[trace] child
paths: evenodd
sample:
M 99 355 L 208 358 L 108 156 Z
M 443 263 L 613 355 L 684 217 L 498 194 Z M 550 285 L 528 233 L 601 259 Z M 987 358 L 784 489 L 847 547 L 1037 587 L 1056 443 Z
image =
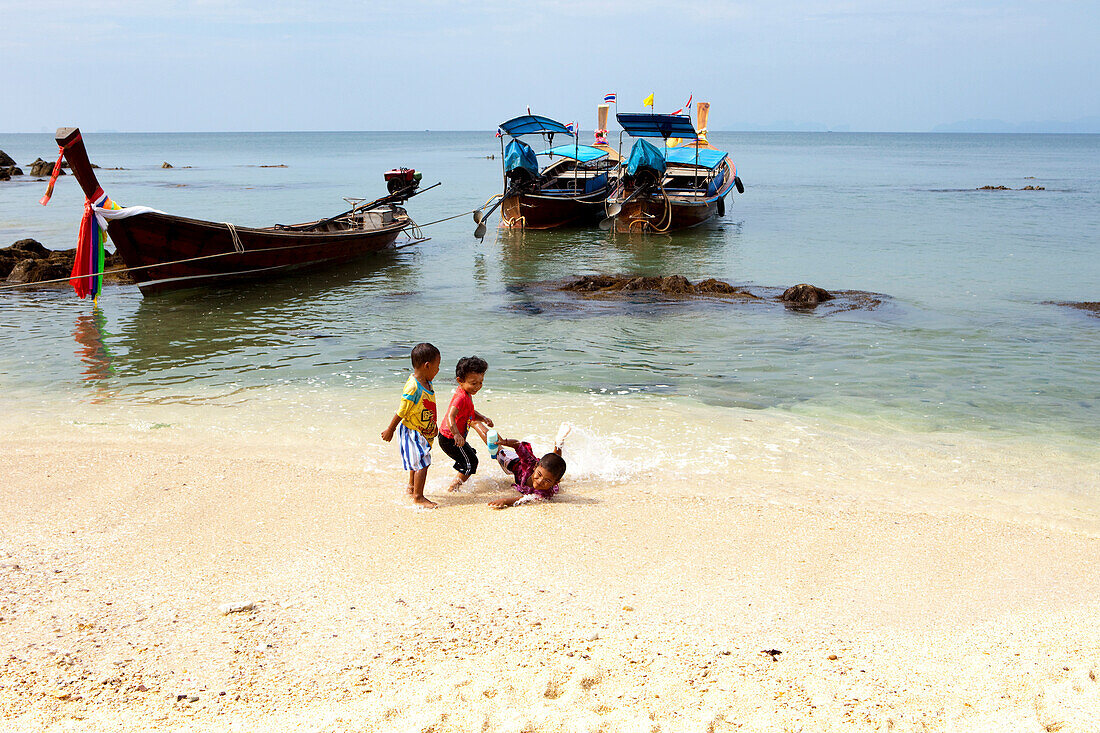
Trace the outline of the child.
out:
M 566 463 L 561 456 L 564 440 L 570 431 L 570 426 L 563 423 L 559 429 L 555 442 L 554 451 L 536 459 L 530 443 L 502 438 L 497 439 L 501 447 L 497 456 L 497 461 L 505 471 L 515 478 L 514 488 L 519 492 L 520 496 L 502 499 L 489 503 L 490 508 L 501 509 L 535 501 L 550 500 L 559 490 L 558 484 L 566 470 Z
M 390 442 L 396 429 L 404 468 L 409 470 L 409 484 L 406 492 L 411 495 L 414 503 L 425 508 L 436 508 L 436 504 L 423 496 L 428 467 L 431 461 L 431 445 L 438 431 L 434 391 L 432 381 L 439 371 L 441 358 L 439 350 L 430 343 L 419 343 L 412 349 L 411 356 L 413 371 L 406 382 L 400 407 L 388 426 L 381 434 L 383 441 Z
M 481 389 L 488 366 L 486 361 L 476 356 L 460 358 L 455 369 L 458 386 L 455 390 L 441 427 L 439 441 L 444 452 L 454 460 L 454 468 L 458 474 L 449 487 L 449 491 L 456 491 L 477 471 L 478 461 L 476 452 L 466 439 L 471 421 L 483 423 L 489 427 L 493 426 L 492 420 L 476 411 L 471 398 Z

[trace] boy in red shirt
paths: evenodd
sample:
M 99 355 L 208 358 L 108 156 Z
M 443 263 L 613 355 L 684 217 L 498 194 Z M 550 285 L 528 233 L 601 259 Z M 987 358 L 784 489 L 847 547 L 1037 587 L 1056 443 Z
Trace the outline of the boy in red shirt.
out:
M 466 439 L 471 422 L 480 422 L 489 427 L 493 427 L 493 421 L 475 410 L 472 398 L 481 388 L 488 366 L 486 361 L 476 356 L 460 358 L 456 366 L 456 380 L 458 384 L 440 427 L 439 443 L 444 452 L 454 460 L 454 467 L 458 475 L 449 487 L 449 491 L 456 491 L 476 472 L 478 461 L 476 452 Z

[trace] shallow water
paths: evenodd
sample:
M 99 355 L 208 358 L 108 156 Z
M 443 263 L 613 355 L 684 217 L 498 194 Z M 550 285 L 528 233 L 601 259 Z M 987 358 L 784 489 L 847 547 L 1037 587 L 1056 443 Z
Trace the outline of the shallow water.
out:
M 747 189 L 712 226 L 667 236 L 632 237 L 589 230 L 520 233 L 491 230 L 483 243 L 474 239 L 469 215 L 427 228 L 432 241 L 346 267 L 239 289 L 195 291 L 143 299 L 135 287 L 108 287 L 96 309 L 66 290 L 0 291 L 0 376 L 5 410 L 59 415 L 76 400 L 156 404 L 261 401 L 272 387 L 307 395 L 318 390 L 400 388 L 410 345 L 428 339 L 441 348 L 446 366 L 473 352 L 489 360 L 488 386 L 505 392 L 576 397 L 577 410 L 589 409 L 589 397 L 662 396 L 675 411 L 702 405 L 727 409 L 730 420 L 749 409 L 885 431 L 962 433 L 1091 449 L 1100 437 L 1100 318 L 1044 302 L 1100 299 L 1100 136 L 715 133 L 713 143 L 730 150 Z M 105 189 L 122 204 L 143 204 L 187 216 L 252 225 L 301 221 L 342 211 L 341 196 L 381 195 L 383 171 L 398 164 L 415 167 L 443 186 L 409 202 L 410 213 L 421 223 L 472 210 L 500 188 L 499 148 L 491 133 L 264 133 L 250 134 L 84 136 L 94 162 L 123 171 L 99 170 Z M 592 271 L 715 277 L 765 290 L 807 281 L 828 289 L 860 289 L 889 296 L 875 310 L 796 312 L 771 304 L 731 304 L 716 300 L 670 301 L 644 296 L 622 301 L 594 301 L 531 285 Z M 0 183 L 0 245 L 30 236 L 53 248 L 73 247 L 82 204 L 75 180 L 63 178 L 49 208 L 36 205 L 45 183 Z M 21 162 L 52 157 L 50 135 L 0 135 L 0 147 Z M 976 191 L 986 185 L 1045 185 L 1046 191 Z

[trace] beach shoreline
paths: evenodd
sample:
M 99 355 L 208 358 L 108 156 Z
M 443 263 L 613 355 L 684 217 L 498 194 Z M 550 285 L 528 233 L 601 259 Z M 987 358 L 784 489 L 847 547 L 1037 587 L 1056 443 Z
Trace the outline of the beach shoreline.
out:
M 401 467 L 364 426 L 359 449 L 348 444 L 347 425 L 293 432 L 271 425 L 256 407 L 150 407 L 126 426 L 114 422 L 125 410 L 104 404 L 66 419 L 45 420 L 1 439 L 0 572 L 0 713 L 12 730 L 218 730 L 260 726 L 267 730 L 897 730 L 1086 730 L 1100 714 L 1100 551 L 1100 510 L 1090 462 L 962 438 L 866 435 L 728 410 L 731 431 L 757 436 L 731 459 L 646 465 L 626 446 L 609 446 L 599 423 L 579 426 L 572 477 L 556 501 L 495 512 L 484 505 L 509 490 L 502 475 L 478 475 L 469 493 L 446 494 L 450 462 L 437 450 L 427 490 L 442 508 L 418 512 L 405 504 Z M 664 410 L 629 401 L 605 409 L 602 427 L 622 423 L 621 409 L 652 425 Z M 693 451 L 696 425 L 677 412 L 666 417 Z M 623 462 L 611 473 L 598 471 L 599 445 Z M 220 605 L 249 602 L 254 609 L 222 615 Z M 796 427 L 797 443 L 767 449 Z M 363 426 L 383 415 L 381 405 L 365 412 Z M 497 410 L 512 412 L 508 396 L 497 395 Z M 553 431 L 530 418 L 523 430 Z

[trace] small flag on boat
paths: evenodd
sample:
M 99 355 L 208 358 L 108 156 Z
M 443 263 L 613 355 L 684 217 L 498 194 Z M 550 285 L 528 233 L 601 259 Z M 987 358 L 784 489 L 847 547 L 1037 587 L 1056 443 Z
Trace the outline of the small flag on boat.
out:
M 609 93 L 604 95 L 603 101 L 608 104 L 617 103 L 617 97 L 616 93 Z
M 576 133 L 577 124 L 575 121 L 567 124 L 566 127 L 569 133 L 574 134 Z
M 498 130 L 496 132 L 495 137 L 500 138 L 504 137 L 503 136 L 503 132 L 498 126 Z
M 646 97 L 643 101 L 643 106 L 648 106 L 652 107 L 654 104 L 654 94 L 652 93 Z
M 685 108 L 689 109 L 689 115 L 690 111 L 691 102 L 694 94 L 690 94 L 688 100 L 683 107 L 679 109 L 671 114 L 677 115 L 681 113 Z

